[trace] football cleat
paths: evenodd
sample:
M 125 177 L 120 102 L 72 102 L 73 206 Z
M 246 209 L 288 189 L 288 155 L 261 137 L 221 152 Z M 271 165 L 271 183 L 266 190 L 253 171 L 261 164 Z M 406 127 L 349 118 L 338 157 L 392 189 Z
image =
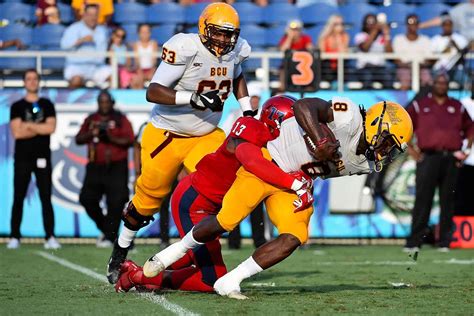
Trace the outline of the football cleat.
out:
M 153 256 L 146 261 L 143 267 L 143 272 L 145 276 L 149 278 L 157 276 L 160 272 L 164 271 L 166 268 L 165 266 L 157 256 Z
M 225 296 L 233 299 L 242 300 L 248 299 L 248 297 L 244 295 L 240 292 L 240 286 L 237 282 L 232 282 L 228 277 L 224 276 L 220 278 L 214 283 L 213 289 L 214 287 L 215 292 L 221 296 Z
M 133 274 L 134 274 L 139 271 L 140 271 L 141 268 L 136 265 L 133 261 L 129 260 L 125 260 L 120 269 L 120 276 L 118 280 L 115 285 L 115 289 L 117 293 L 120 293 L 127 292 L 135 286 L 134 282 L 132 280 Z
M 113 250 L 107 266 L 107 278 L 110 284 L 116 284 L 120 276 L 120 273 L 121 267 L 125 260 L 127 256 L 129 248 L 121 248 L 118 244 L 118 239 L 114 244 Z

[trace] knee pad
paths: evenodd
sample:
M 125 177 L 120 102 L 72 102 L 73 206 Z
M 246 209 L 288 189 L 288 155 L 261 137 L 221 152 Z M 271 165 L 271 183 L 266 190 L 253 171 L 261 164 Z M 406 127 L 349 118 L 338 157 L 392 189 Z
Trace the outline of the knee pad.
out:
M 155 219 L 151 216 L 146 216 L 139 214 L 137 210 L 131 201 L 130 201 L 127 207 L 124 211 L 122 215 L 122 219 L 124 222 L 124 226 L 131 230 L 136 231 L 137 231 L 141 228 L 146 226 Z

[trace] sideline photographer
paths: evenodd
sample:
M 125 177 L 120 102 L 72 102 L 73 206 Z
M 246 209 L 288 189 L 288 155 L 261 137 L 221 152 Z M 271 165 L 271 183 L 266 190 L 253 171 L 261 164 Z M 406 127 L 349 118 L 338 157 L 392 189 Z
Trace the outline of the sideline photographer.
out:
M 89 161 L 86 168 L 86 174 L 80 196 L 80 202 L 103 235 L 97 240 L 97 247 L 110 247 L 117 236 L 122 210 L 129 197 L 128 182 L 128 148 L 133 144 L 134 136 L 132 127 L 125 115 L 114 109 L 114 99 L 107 90 L 102 90 L 98 96 L 98 111 L 88 116 L 83 123 L 75 139 L 78 145 L 86 144 L 88 148 L 88 155 Z M 107 215 L 103 214 L 100 202 L 104 193 L 106 197 Z

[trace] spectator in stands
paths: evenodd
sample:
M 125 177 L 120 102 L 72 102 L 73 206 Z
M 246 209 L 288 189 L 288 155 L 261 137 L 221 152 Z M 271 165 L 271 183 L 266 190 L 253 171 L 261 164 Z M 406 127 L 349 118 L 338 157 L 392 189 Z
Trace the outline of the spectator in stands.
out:
M 397 64 L 397 77 L 400 82 L 402 90 L 408 90 L 411 86 L 411 63 L 414 55 L 419 57 L 429 53 L 431 43 L 428 37 L 418 34 L 418 25 L 419 23 L 418 16 L 414 14 L 407 15 L 406 22 L 407 30 L 406 34 L 400 34 L 395 37 L 393 43 L 393 51 L 403 56 L 405 56 L 394 62 Z M 420 77 L 422 86 L 429 85 L 432 80 L 430 72 L 429 63 L 424 60 L 420 65 Z
M 86 80 L 93 80 L 96 85 L 103 87 L 107 82 L 111 75 L 111 67 L 105 64 L 105 55 L 102 57 L 95 55 L 91 56 L 87 56 L 88 52 L 96 53 L 97 52 L 107 53 L 107 31 L 105 27 L 101 25 L 97 25 L 98 17 L 98 7 L 95 5 L 87 5 L 84 12 L 82 20 L 74 23 L 67 28 L 64 33 L 61 40 L 61 48 L 67 50 L 84 53 L 84 56 L 76 57 L 67 57 L 64 73 L 65 79 L 69 81 L 69 88 L 75 88 L 83 86 Z
M 14 40 L 10 40 L 4 41 L 0 40 L 0 49 L 4 49 L 6 48 L 15 46 L 16 48 L 20 50 L 25 49 L 25 46 L 20 39 L 12 39 Z
M 56 115 L 54 106 L 50 100 L 39 96 L 40 76 L 34 69 L 25 71 L 23 78 L 26 96 L 13 104 L 11 108 L 10 121 L 10 126 L 12 134 L 15 139 L 14 166 L 14 195 L 11 222 L 11 237 L 6 248 L 13 249 L 19 248 L 21 235 L 20 229 L 23 213 L 23 205 L 31 178 L 31 173 L 35 174 L 36 182 L 42 207 L 44 229 L 46 234 L 46 241 L 43 246 L 47 249 L 57 249 L 61 247 L 54 236 L 54 214 L 51 201 L 52 185 L 52 174 L 50 140 L 50 136 L 56 129 Z
M 98 239 L 97 247 L 111 247 L 118 233 L 122 211 L 129 198 L 128 181 L 128 148 L 133 144 L 134 136 L 132 126 L 124 114 L 114 109 L 114 100 L 111 94 L 106 90 L 102 90 L 97 97 L 98 111 L 88 116 L 84 121 L 75 139 L 78 145 L 88 145 L 88 162 L 84 181 L 79 200 L 92 220 L 96 223 L 97 228 L 102 232 L 104 238 Z M 100 204 L 104 194 L 106 198 L 107 213 L 104 217 Z
M 468 42 L 466 38 L 458 33 L 453 33 L 453 21 L 448 17 L 442 21 L 442 34 L 434 36 L 431 41 L 433 53 L 444 54 L 448 54 L 448 57 L 444 57 L 438 60 L 433 67 L 433 71 L 440 71 L 452 73 L 455 80 L 461 83 L 462 79 L 462 65 L 455 65 L 457 59 L 454 57 L 461 51 L 468 46 Z M 457 67 L 461 66 L 461 68 Z
M 454 30 L 464 36 L 468 41 L 473 42 L 474 40 L 474 17 L 474 0 L 471 0 L 467 3 L 460 3 L 451 8 L 448 13 L 450 18 L 454 23 Z M 434 26 L 438 26 L 442 24 L 443 20 L 448 17 L 444 14 L 440 16 L 424 22 L 420 24 L 420 28 L 426 28 Z
M 303 23 L 299 20 L 295 19 L 288 22 L 284 36 L 280 39 L 279 44 L 279 49 L 284 52 L 287 50 L 309 50 L 313 48 L 312 38 L 308 35 L 303 33 Z M 281 71 L 280 76 L 280 90 L 283 91 L 285 90 L 285 83 L 283 71 Z
M 89 5 L 95 5 L 99 8 L 98 17 L 98 24 L 109 24 L 110 21 L 114 12 L 113 0 L 72 0 L 71 7 L 73 8 L 76 20 L 81 20 L 85 12 L 85 8 Z
M 56 0 L 38 0 L 36 9 L 35 14 L 37 18 L 37 25 L 50 24 L 58 24 L 61 22 L 60 19 L 59 11 Z
M 138 32 L 139 40 L 134 43 L 133 47 L 135 54 L 135 63 L 137 75 L 132 81 L 132 88 L 137 89 L 143 89 L 145 81 L 149 81 L 151 80 L 157 65 L 158 43 L 154 40 L 151 39 L 151 29 L 149 25 L 145 24 L 141 24 L 138 28 Z
M 269 1 L 267 0 L 252 0 L 253 3 L 261 7 L 267 7 L 269 3 Z
M 345 31 L 343 18 L 339 15 L 332 15 L 328 20 L 325 25 L 318 40 L 318 45 L 321 52 L 330 53 L 343 53 L 348 52 L 349 44 L 349 34 Z M 330 60 L 323 60 L 322 65 L 322 76 L 325 80 L 332 81 L 336 79 L 337 61 L 335 58 Z
M 448 88 L 449 78 L 445 75 L 436 75 L 431 94 L 414 101 L 408 106 L 407 110 L 412 119 L 416 138 L 416 145 L 409 144 L 408 153 L 417 161 L 416 176 L 416 196 L 412 216 L 411 234 L 407 240 L 404 250 L 409 251 L 418 250 L 422 245 L 432 206 L 435 189 L 439 187 L 440 213 L 440 239 L 438 245 L 441 251 L 447 251 L 451 240 L 452 226 L 452 216 L 454 204 L 455 186 L 460 162 L 467 158 L 467 152 L 461 151 L 462 142 L 464 138 L 469 138 L 469 149 L 474 138 L 474 124 L 458 100 L 448 97 Z
M 309 50 L 313 48 L 312 38 L 308 35 L 303 33 L 303 23 L 299 20 L 294 19 L 290 21 L 287 26 L 285 35 L 280 39 L 279 46 L 280 51 L 293 50 Z
M 120 54 L 126 53 L 128 51 L 128 47 L 125 43 L 126 34 L 125 30 L 121 27 L 117 27 L 112 33 L 108 49 L 109 52 L 113 52 L 119 56 L 117 56 L 119 79 L 119 84 L 120 88 L 124 89 L 130 87 L 131 82 L 133 77 L 135 73 L 133 69 L 132 58 Z
M 374 53 L 389 53 L 393 51 L 392 49 L 390 33 L 390 28 L 386 23 L 386 21 L 377 21 L 377 17 L 372 13 L 366 15 L 363 19 L 362 31 L 356 34 L 355 37 L 354 42 L 361 52 Z M 387 72 L 386 65 L 386 60 L 382 57 L 365 56 L 358 57 L 356 66 L 360 75 L 365 89 L 371 89 L 373 81 L 381 81 L 384 87 L 389 87 L 389 83 L 391 79 L 390 73 Z

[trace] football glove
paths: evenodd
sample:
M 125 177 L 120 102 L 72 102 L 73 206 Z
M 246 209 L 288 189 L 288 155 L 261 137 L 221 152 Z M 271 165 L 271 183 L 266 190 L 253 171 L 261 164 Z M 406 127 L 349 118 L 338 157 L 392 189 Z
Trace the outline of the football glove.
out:
M 293 204 L 295 207 L 294 213 L 296 213 L 304 210 L 312 205 L 314 201 L 312 190 L 313 183 L 311 178 L 306 174 L 301 171 L 292 173 L 295 178 L 295 181 L 291 188 L 296 192 L 297 196 L 298 194 L 298 199 L 294 200 Z
M 221 112 L 223 109 L 223 103 L 219 95 L 219 90 L 212 90 L 201 94 L 197 93 L 193 93 L 190 102 L 191 106 L 196 109 L 202 111 L 206 110 L 207 108 L 214 112 Z

